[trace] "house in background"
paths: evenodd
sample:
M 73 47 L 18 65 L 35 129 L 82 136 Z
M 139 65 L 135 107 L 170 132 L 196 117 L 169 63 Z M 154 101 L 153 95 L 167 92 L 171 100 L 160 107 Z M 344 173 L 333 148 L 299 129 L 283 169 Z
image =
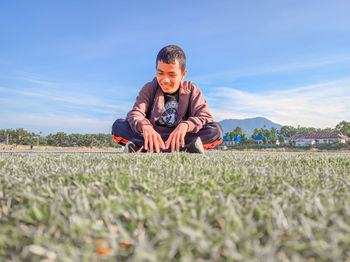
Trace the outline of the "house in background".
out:
M 235 145 L 241 144 L 240 143 L 242 140 L 240 136 L 238 135 L 235 136 L 234 139 L 228 139 L 226 135 L 223 136 L 223 141 L 222 146 Z
M 251 138 L 257 142 L 257 144 L 261 145 L 259 144 L 264 144 L 263 140 L 263 136 L 259 135 L 257 135 L 254 137 Z M 266 138 L 268 141 L 268 135 L 264 135 Z
M 233 142 L 234 140 L 235 144 L 240 144 L 242 141 L 241 137 L 238 135 L 235 136 Z
M 260 145 L 264 145 L 264 140 L 263 137 L 265 137 L 267 142 L 265 144 L 272 144 L 276 145 L 285 144 L 287 140 L 286 137 L 282 143 L 279 140 L 280 136 L 278 135 L 277 135 L 276 140 L 277 141 L 272 143 L 270 140 L 269 142 L 269 136 L 266 134 L 262 136 L 260 135 L 258 135 L 254 137 L 252 137 L 253 141 L 254 139 L 256 143 Z
M 279 137 L 281 136 L 278 136 L 277 140 L 280 145 L 286 145 L 289 141 L 289 137 L 285 136 L 284 139 L 284 141 L 283 142 L 279 142 Z
M 350 139 L 349 137 L 340 135 L 334 132 L 330 132 L 332 133 L 320 133 L 300 134 L 296 134 L 290 137 L 289 140 L 291 143 L 297 146 L 303 146 L 322 145 L 330 145 L 334 144 L 339 141 L 340 143 L 344 144 Z

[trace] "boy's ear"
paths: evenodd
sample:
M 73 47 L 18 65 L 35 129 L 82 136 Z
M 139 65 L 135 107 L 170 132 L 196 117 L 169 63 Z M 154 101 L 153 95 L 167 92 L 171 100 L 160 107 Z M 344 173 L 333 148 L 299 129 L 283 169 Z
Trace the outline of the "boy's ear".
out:
M 184 79 L 187 73 L 187 70 L 184 70 L 182 73 L 182 81 Z

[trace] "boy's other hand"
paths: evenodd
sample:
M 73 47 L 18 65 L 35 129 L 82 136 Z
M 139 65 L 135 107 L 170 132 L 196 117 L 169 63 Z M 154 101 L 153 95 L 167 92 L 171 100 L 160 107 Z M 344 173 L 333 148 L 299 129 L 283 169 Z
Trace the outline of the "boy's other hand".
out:
M 175 151 L 174 150 L 175 148 L 178 152 L 180 149 L 180 143 L 183 148 L 185 145 L 185 136 L 187 132 L 188 128 L 188 124 L 186 123 L 180 123 L 176 128 L 170 135 L 165 144 L 167 150 L 171 144 L 171 152 Z
M 164 149 L 165 147 L 164 143 L 159 133 L 155 131 L 152 125 L 143 125 L 142 128 L 144 140 L 144 146 L 146 151 L 153 153 L 155 148 L 155 150 L 158 154 L 160 151 L 160 149 Z

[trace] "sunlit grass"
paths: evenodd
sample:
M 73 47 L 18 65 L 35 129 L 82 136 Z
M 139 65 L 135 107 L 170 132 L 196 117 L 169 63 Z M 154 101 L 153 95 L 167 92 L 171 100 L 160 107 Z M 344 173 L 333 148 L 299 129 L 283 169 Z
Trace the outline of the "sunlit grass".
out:
M 49 261 L 177 261 L 341 261 L 350 260 L 350 153 L 274 153 L 252 152 L 208 152 L 204 155 L 193 155 L 185 153 L 163 154 L 143 154 L 93 153 L 62 154 L 32 153 L 0 153 L 0 261 L 38 261 L 42 259 Z

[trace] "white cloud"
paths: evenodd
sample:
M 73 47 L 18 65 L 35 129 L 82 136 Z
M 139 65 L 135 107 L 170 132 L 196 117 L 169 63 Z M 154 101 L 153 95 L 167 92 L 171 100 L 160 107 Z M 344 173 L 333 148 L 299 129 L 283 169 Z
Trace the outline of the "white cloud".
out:
M 0 85 L 0 93 L 9 93 L 26 97 L 36 98 L 40 98 L 44 101 L 58 101 L 63 102 L 70 106 L 75 105 L 90 108 L 88 109 L 94 111 L 95 107 L 99 107 L 100 109 L 96 108 L 96 112 L 100 112 L 104 109 L 111 109 L 124 112 L 130 109 L 131 107 L 130 103 L 119 102 L 115 104 L 111 104 L 100 97 L 96 97 L 79 93 L 70 92 L 66 92 L 51 90 L 43 90 L 39 88 L 30 88 L 19 90 L 2 87 Z M 113 111 L 107 110 L 111 113 Z
M 35 132 L 41 130 L 46 134 L 61 131 L 69 133 L 75 132 L 80 133 L 110 133 L 113 122 L 120 117 L 124 117 L 131 107 L 131 103 L 120 99 L 113 103 L 109 97 L 96 96 L 85 92 L 80 92 L 75 88 L 67 88 L 67 84 L 44 80 L 42 77 L 31 74 L 22 74 L 17 78 L 23 81 L 33 83 L 37 87 L 17 88 L 11 88 L 0 86 L 0 129 L 5 128 L 15 128 L 22 127 Z
M 229 79 L 231 80 L 243 77 L 246 77 L 262 75 L 267 75 L 293 71 L 310 69 L 314 68 L 318 68 L 331 65 L 345 63 L 350 63 L 350 54 L 346 53 L 344 54 L 340 54 L 327 56 L 320 58 L 311 58 L 309 57 L 299 58 L 295 61 L 290 61 L 289 63 L 274 65 L 261 65 L 257 67 L 253 67 L 242 69 L 234 69 L 212 73 L 212 74 L 193 76 L 192 75 L 191 80 L 198 83 L 202 82 L 213 81 L 216 79 Z
M 217 121 L 229 118 L 244 118 L 249 117 L 264 116 L 277 123 L 284 125 L 321 127 L 319 128 L 333 127 L 342 120 L 350 121 L 350 95 L 348 91 L 350 88 L 350 78 L 337 81 L 281 91 L 271 91 L 263 93 L 250 93 L 226 87 L 220 87 L 214 88 L 214 92 L 209 95 L 212 98 L 208 100 L 211 106 L 213 115 Z
M 29 75 L 30 76 L 23 76 L 19 78 L 19 79 L 36 84 L 46 87 L 54 87 L 59 85 L 59 83 L 51 81 L 43 80 L 33 77 Z
M 0 120 L 0 127 L 9 127 L 16 128 L 23 127 L 29 130 L 38 133 L 40 129 L 46 134 L 51 133 L 55 133 L 61 131 L 68 133 L 110 133 L 112 125 L 115 120 L 111 118 L 109 119 L 85 118 L 77 116 L 71 115 L 45 114 L 24 113 L 4 112 L 4 113 Z

